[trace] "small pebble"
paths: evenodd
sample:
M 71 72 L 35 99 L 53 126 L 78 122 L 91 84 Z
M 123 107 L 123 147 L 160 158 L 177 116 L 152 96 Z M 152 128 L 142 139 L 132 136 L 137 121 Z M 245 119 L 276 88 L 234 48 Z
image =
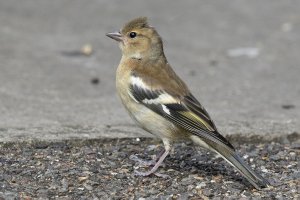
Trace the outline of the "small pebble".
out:
M 91 79 L 91 83 L 95 85 L 98 85 L 100 81 L 99 78 L 95 78 L 97 77 Z

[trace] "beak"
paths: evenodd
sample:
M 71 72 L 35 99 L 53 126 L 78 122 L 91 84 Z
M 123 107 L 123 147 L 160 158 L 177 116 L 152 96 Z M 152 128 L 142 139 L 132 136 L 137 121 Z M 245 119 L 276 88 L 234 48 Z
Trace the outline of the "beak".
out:
M 108 33 L 105 35 L 119 42 L 122 41 L 122 36 L 120 32 L 110 32 L 112 33 Z

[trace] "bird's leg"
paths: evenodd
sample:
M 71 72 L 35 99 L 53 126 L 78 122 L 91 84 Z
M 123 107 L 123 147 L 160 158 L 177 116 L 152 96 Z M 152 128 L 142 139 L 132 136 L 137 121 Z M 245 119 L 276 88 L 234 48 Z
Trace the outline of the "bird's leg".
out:
M 135 174 L 139 176 L 148 176 L 152 174 L 155 174 L 157 176 L 166 178 L 167 177 L 169 176 L 167 175 L 156 173 L 155 173 L 158 168 L 162 163 L 168 154 L 170 153 L 171 147 L 168 140 L 163 140 L 165 147 L 165 151 L 164 149 L 163 153 L 159 153 L 162 154 L 158 157 L 158 161 L 155 164 L 152 169 L 146 172 L 140 172 L 136 170 L 135 169 Z

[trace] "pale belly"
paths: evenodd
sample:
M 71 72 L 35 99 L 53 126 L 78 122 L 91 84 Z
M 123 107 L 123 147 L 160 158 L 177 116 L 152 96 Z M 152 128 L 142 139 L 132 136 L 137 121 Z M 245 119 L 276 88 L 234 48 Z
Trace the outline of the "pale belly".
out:
M 175 134 L 179 132 L 178 128 L 170 122 L 166 120 L 166 119 L 155 113 L 151 110 L 144 106 L 135 102 L 133 102 L 126 106 L 125 107 L 131 117 L 140 127 L 154 135 L 159 136 L 157 137 L 167 138 L 173 140 L 177 139 L 180 134 Z

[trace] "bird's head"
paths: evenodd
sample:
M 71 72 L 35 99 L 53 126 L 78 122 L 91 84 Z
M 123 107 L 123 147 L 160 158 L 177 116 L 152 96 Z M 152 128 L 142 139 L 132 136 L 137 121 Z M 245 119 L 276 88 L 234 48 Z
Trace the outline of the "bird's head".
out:
M 111 38 L 119 42 L 119 45 L 122 51 L 123 56 L 138 59 L 148 58 L 149 59 L 155 59 L 163 55 L 163 46 L 162 41 L 159 35 L 156 30 L 152 27 L 148 25 L 147 18 L 145 17 L 139 17 L 125 24 L 121 30 L 117 32 L 107 33 L 106 35 Z

